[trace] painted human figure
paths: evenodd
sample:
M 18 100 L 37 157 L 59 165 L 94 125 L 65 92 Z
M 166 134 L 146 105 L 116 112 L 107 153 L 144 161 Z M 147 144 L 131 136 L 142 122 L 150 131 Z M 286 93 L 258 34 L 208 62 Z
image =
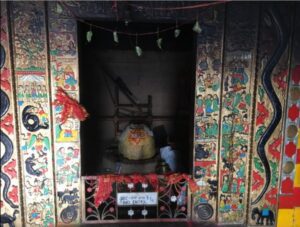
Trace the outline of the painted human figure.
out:
M 217 95 L 215 94 L 213 95 L 212 104 L 212 111 L 215 112 L 219 111 L 219 99 Z
M 242 181 L 240 185 L 240 189 L 239 187 L 240 190 L 239 190 L 241 194 L 244 194 L 245 192 L 245 183 Z
M 196 111 L 196 115 L 201 116 L 205 115 L 204 114 L 204 105 L 202 95 L 198 95 L 196 101 L 196 106 L 197 104 Z
M 243 178 L 245 175 L 245 164 L 242 160 L 240 161 L 239 162 L 239 167 L 237 173 L 237 177 L 239 178 Z
M 46 196 L 52 193 L 51 189 L 50 188 L 51 184 L 49 180 L 49 179 L 46 178 L 43 182 L 41 186 L 42 190 L 42 194 Z
M 28 84 L 26 84 L 25 87 L 24 92 L 26 99 L 27 102 L 30 101 L 31 97 L 30 89 Z
M 31 85 L 31 97 L 34 98 L 38 98 L 37 89 L 36 81 L 35 83 L 34 81 Z
M 17 96 L 19 102 L 23 102 L 24 100 L 24 98 L 25 94 L 23 93 L 25 93 L 23 85 L 19 85 L 18 87 L 18 91 Z
M 42 194 L 42 187 L 44 183 L 45 178 L 43 181 L 42 181 L 37 178 L 35 178 L 33 182 L 33 184 L 28 180 L 25 185 L 26 189 L 28 189 L 29 194 L 32 196 L 41 196 Z
M 43 226 L 54 226 L 53 209 L 54 211 L 53 202 L 51 202 L 49 198 L 47 200 L 42 202 L 43 206 L 43 210 L 45 211 L 45 218 L 43 220 Z
M 200 60 L 199 65 L 198 65 L 200 69 L 204 71 L 208 70 L 208 67 L 207 58 L 206 54 L 202 54 L 204 55 L 199 56 Z
M 269 209 L 267 205 L 265 204 L 262 209 L 262 212 L 261 213 L 263 217 L 268 217 L 269 215 L 270 210 Z
M 45 156 L 47 151 L 49 151 L 50 147 L 50 142 L 48 137 L 44 137 L 41 133 L 36 134 L 38 135 L 33 134 L 31 135 L 30 140 L 28 145 L 28 149 L 31 149 L 38 153 L 40 157 L 41 157 Z
M 206 133 L 207 137 L 211 138 L 215 138 L 217 136 L 218 132 L 218 124 L 216 120 L 217 119 L 213 119 L 211 123 L 209 123 L 206 129 Z
M 225 209 L 225 205 L 226 203 L 225 199 L 225 195 L 221 194 L 220 197 L 220 203 L 219 208 L 220 206 L 220 211 L 223 211 L 224 213 Z
M 47 89 L 45 85 L 43 85 L 41 90 L 42 92 L 42 96 L 45 102 L 46 100 L 47 102 L 48 97 L 47 93 L 48 95 L 48 93 Z
M 213 75 L 214 81 L 213 79 L 212 89 L 213 91 L 217 91 L 219 89 L 220 85 L 220 80 L 219 79 L 220 77 L 218 73 L 214 73 Z
M 73 70 L 71 66 L 69 65 L 68 64 L 65 68 L 64 73 L 64 78 L 65 88 L 67 89 L 71 88 L 73 91 L 75 88 L 76 83 L 77 85 L 77 80 L 75 79 L 75 75 Z
M 63 133 L 64 131 L 64 136 L 65 138 L 69 138 L 73 137 L 72 131 L 73 125 L 72 121 L 68 120 L 67 121 L 63 126 L 62 124 Z
M 230 111 L 234 110 L 233 109 L 233 96 L 231 92 L 227 92 L 229 93 L 226 93 L 224 97 L 225 97 L 224 100 L 223 104 L 226 109 Z
M 56 136 L 58 140 L 63 141 L 71 141 L 75 139 L 74 131 L 74 124 L 73 119 L 69 118 L 68 118 L 65 123 L 60 125 L 58 124 L 57 123 L 56 132 Z M 60 117 L 58 117 L 57 119 L 58 123 L 60 121 Z
M 39 99 L 42 99 L 43 97 L 42 87 L 43 86 L 39 85 L 37 87 L 37 95 Z
M 248 134 L 250 131 L 250 123 L 248 121 L 248 116 L 249 115 L 245 114 L 244 113 L 242 122 L 243 126 L 243 132 L 244 134 Z
M 226 212 L 227 210 L 227 212 L 231 210 L 231 195 L 227 195 L 226 197 L 225 210 Z
M 197 95 L 198 95 L 202 92 L 205 92 L 206 89 L 203 76 L 203 73 L 200 69 L 196 72 L 198 73 L 197 80 L 197 87 L 198 87 L 197 91 Z
M 222 184 L 223 182 L 222 188 L 223 189 L 221 189 L 223 193 L 227 193 L 229 189 L 229 179 L 228 175 L 224 175 L 226 176 L 223 176 L 223 180 Z
M 243 204 L 244 197 L 243 193 L 240 193 L 239 197 L 238 210 L 243 211 L 244 209 L 244 202 Z M 242 185 L 242 183 L 240 187 L 241 189 Z M 244 184 L 242 181 L 243 185 L 244 185 Z
M 242 67 L 238 67 L 232 72 L 231 77 L 231 87 L 235 92 L 240 90 L 245 86 L 248 81 L 248 76 Z
M 35 202 L 34 202 L 28 205 L 28 207 L 29 213 L 28 211 L 29 219 L 30 223 L 33 224 L 41 225 L 44 218 L 44 211 L 42 207 L 42 204 Z
M 213 75 L 212 76 L 209 72 L 208 74 L 207 72 L 205 82 L 205 86 L 209 88 L 212 88 L 214 80 Z
M 224 116 L 223 118 L 222 129 L 222 133 L 225 134 L 230 134 L 232 131 L 232 124 L 230 116 Z
M 233 193 L 237 193 L 238 189 L 238 184 L 236 179 L 233 179 L 231 187 L 231 192 Z
M 205 113 L 206 115 L 210 115 L 213 111 L 212 104 L 212 97 L 209 93 L 205 98 Z
M 56 153 L 56 163 L 59 167 L 63 166 L 65 162 L 64 153 L 65 153 L 65 149 L 64 147 L 60 147 Z
M 216 152 L 217 152 L 216 148 L 216 144 L 214 143 L 210 143 L 210 148 L 211 152 L 210 155 L 211 159 L 215 160 L 216 158 Z
M 238 103 L 238 108 L 243 111 L 246 112 L 247 110 L 247 106 L 250 106 L 251 102 L 251 96 L 249 93 L 248 95 L 244 89 L 243 92 L 241 94 L 241 100 L 239 104 Z
M 205 129 L 203 129 L 203 127 L 201 123 L 201 121 L 197 121 L 196 124 L 195 131 L 196 135 L 199 139 L 200 136 L 201 138 L 204 133 Z

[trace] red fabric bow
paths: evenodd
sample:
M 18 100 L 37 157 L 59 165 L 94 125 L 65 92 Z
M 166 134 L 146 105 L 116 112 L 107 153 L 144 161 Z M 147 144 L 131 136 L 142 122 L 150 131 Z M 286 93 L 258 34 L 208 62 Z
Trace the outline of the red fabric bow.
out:
M 58 87 L 56 95 L 56 98 L 53 105 L 62 106 L 61 117 L 61 121 L 60 123 L 62 124 L 66 122 L 68 118 L 73 118 L 83 121 L 88 117 L 88 114 L 84 107 L 79 104 L 78 101 L 72 98 L 60 87 Z

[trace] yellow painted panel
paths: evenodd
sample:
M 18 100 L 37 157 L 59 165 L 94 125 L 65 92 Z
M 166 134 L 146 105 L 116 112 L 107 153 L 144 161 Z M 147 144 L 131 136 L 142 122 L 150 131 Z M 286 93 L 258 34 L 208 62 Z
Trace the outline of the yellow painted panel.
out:
M 294 209 L 279 209 L 278 212 L 278 214 L 277 227 L 295 227 L 293 226 L 293 222 L 294 216 L 293 218 Z
M 294 181 L 294 187 L 300 187 L 300 164 L 296 164 L 296 171 Z
M 294 210 L 294 216 L 295 224 L 294 222 L 295 225 L 293 226 L 298 227 L 300 227 L 300 207 L 296 207 Z

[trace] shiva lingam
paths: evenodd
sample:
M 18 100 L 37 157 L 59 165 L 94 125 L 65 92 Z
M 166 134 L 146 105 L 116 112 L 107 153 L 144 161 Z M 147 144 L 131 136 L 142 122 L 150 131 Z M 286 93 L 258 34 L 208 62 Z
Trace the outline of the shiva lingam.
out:
M 130 125 L 126 127 L 124 131 L 122 133 L 119 139 L 119 152 L 126 158 L 130 160 L 143 160 L 152 158 L 155 154 L 156 153 L 155 148 L 155 144 L 154 140 L 153 133 L 146 125 L 142 124 L 130 124 Z

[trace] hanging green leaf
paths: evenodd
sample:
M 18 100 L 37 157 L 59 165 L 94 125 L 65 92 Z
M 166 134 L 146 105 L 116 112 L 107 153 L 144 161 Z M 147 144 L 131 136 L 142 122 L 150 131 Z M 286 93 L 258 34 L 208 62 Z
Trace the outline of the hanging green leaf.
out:
M 156 42 L 157 42 L 157 47 L 158 45 L 159 49 L 162 49 L 162 38 L 158 38 Z
M 93 34 L 91 30 L 87 32 L 86 37 L 88 42 L 91 42 L 92 36 Z
M 135 46 L 135 50 L 138 57 L 139 55 L 139 58 L 142 54 L 142 50 L 139 46 Z
M 113 34 L 113 38 L 115 43 L 119 43 L 118 36 L 118 35 L 117 31 L 114 31 Z
M 56 11 L 59 15 L 60 14 L 64 11 L 63 10 L 61 6 L 60 3 L 57 3 L 56 6 Z
M 180 35 L 181 31 L 180 29 L 176 28 L 174 31 L 174 37 L 176 38 Z
M 216 21 L 218 16 L 218 14 L 217 10 L 214 10 L 214 21 Z
M 194 25 L 193 27 L 193 31 L 197 33 L 201 33 L 202 30 L 199 24 L 198 20 L 197 20 Z

